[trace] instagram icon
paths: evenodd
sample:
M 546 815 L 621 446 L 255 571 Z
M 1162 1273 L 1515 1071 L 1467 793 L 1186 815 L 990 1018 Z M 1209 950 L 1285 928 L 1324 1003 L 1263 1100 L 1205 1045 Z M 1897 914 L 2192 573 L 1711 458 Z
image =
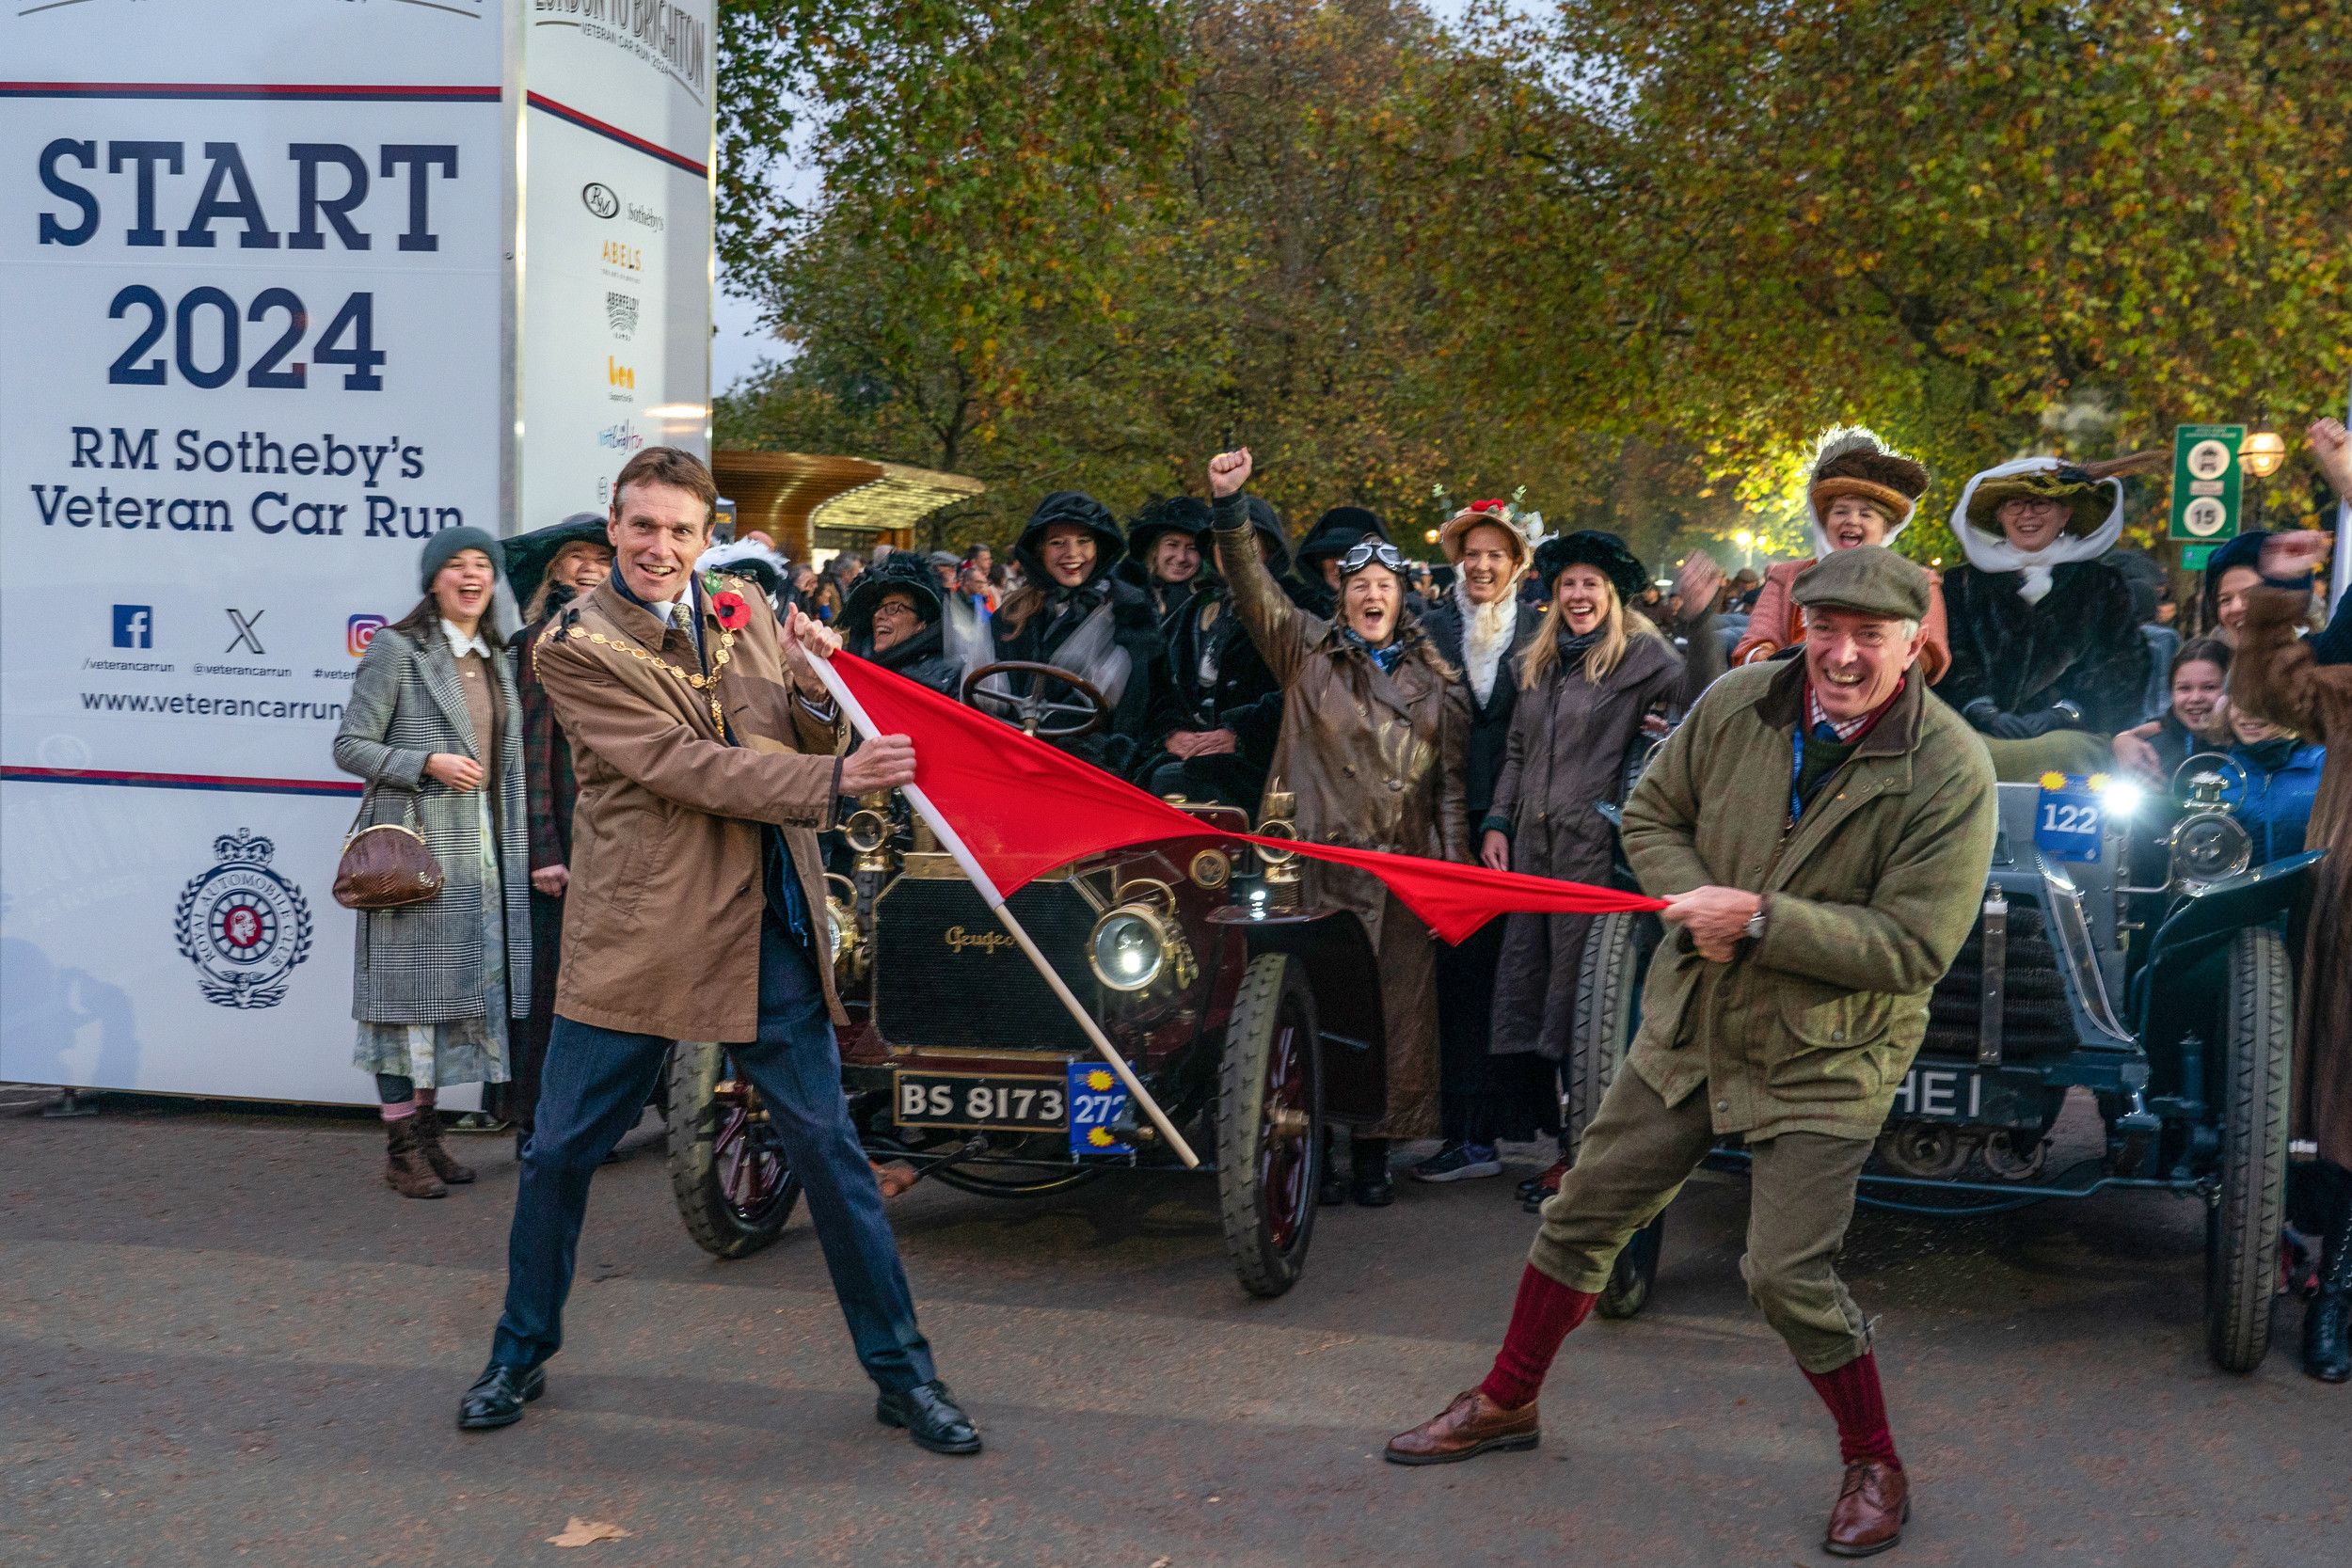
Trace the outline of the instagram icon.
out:
M 346 645 L 349 656 L 357 659 L 365 654 L 376 631 L 389 624 L 382 615 L 363 613 L 352 615 L 347 622 Z

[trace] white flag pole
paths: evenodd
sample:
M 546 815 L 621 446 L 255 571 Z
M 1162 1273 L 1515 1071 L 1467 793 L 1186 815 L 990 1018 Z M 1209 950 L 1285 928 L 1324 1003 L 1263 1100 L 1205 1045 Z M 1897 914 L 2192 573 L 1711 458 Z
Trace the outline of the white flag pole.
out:
M 909 784 L 899 789 L 954 859 L 1089 1039 L 1096 1052 L 1109 1067 L 1187 1168 L 1197 1167 L 1200 1160 L 1006 905 L 1005 898 L 956 830 L 917 784 Z M 861 735 L 873 739 L 881 731 L 826 658 L 815 657 L 810 660 L 834 700 Z

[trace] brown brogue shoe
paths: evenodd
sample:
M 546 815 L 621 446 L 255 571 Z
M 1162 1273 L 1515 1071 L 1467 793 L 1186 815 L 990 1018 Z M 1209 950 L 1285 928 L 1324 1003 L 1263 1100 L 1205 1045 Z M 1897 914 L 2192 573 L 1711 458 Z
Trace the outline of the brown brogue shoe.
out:
M 1490 1451 L 1509 1451 L 1534 1449 L 1541 1439 L 1536 1401 L 1517 1408 L 1503 1408 L 1476 1388 L 1458 1395 L 1440 1415 L 1390 1440 L 1384 1456 L 1389 1462 L 1410 1466 L 1458 1462 Z
M 1847 1465 L 1838 1498 L 1830 1515 L 1823 1546 L 1830 1555 L 1852 1558 L 1873 1555 L 1897 1545 L 1911 1511 L 1907 1475 L 1899 1467 L 1875 1460 L 1855 1460 Z

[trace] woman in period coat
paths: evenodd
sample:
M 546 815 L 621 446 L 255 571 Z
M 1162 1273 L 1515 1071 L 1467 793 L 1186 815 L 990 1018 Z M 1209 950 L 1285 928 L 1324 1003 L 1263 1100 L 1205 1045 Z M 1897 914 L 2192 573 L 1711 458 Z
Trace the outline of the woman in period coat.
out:
M 2047 770 L 2089 773 L 2104 766 L 2112 736 L 2139 722 L 2153 660 L 2136 614 L 2130 581 L 2106 557 L 2121 536 L 2125 504 L 2121 475 L 2149 463 L 2146 454 L 2080 467 L 2046 457 L 2022 459 L 1983 471 L 1970 479 L 1949 519 L 1969 562 L 1947 573 L 1943 582 L 1952 664 L 1935 691 L 1985 736 L 2000 779 L 2026 782 Z
M 481 530 L 460 527 L 437 532 L 423 547 L 421 574 L 425 595 L 405 618 L 377 631 L 359 665 L 334 749 L 336 765 L 375 785 L 368 824 L 414 824 L 443 871 L 443 889 L 426 903 L 358 913 L 354 974 L 355 1066 L 375 1075 L 388 1137 L 387 1183 L 406 1197 L 439 1197 L 474 1175 L 442 1150 L 436 1093 L 444 1085 L 507 1081 L 509 1020 L 528 1015 L 532 991 L 527 827 L 518 696 L 488 610 L 501 559 L 500 543 Z
M 1613 534 L 1587 530 L 1545 542 L 1535 554 L 1536 572 L 1549 608 L 1536 640 L 1521 657 L 1518 692 L 1502 770 L 1481 832 L 1481 859 L 1492 868 L 1606 885 L 1614 860 L 1614 830 L 1595 806 L 1623 801 L 1628 753 L 1653 707 L 1691 704 L 1724 669 L 1723 644 L 1712 624 L 1711 604 L 1721 573 L 1703 554 L 1684 563 L 1681 600 L 1696 612 L 1676 629 L 1687 645 L 1679 650 L 1630 605 L 1647 577 L 1638 559 Z M 1582 952 L 1593 917 L 1515 913 L 1507 917 L 1493 998 L 1491 1049 L 1498 1057 L 1540 1061 L 1533 1076 L 1541 1083 L 1567 1053 Z M 1555 1190 L 1565 1160 L 1536 1180 L 1537 1199 Z
M 1283 712 L 1268 784 L 1295 795 L 1295 821 L 1302 838 L 1343 846 L 1457 861 L 1470 859 L 1462 794 L 1462 761 L 1469 727 L 1468 692 L 1404 610 L 1404 559 L 1391 544 L 1368 538 L 1343 556 L 1336 623 L 1299 610 L 1266 569 L 1243 490 L 1252 467 L 1247 449 L 1221 454 L 1210 464 L 1216 546 L 1227 575 L 1234 610 L 1283 691 Z M 1379 1206 L 1392 1201 L 1387 1143 L 1438 1135 L 1440 1129 L 1434 942 L 1426 927 L 1369 874 L 1318 863 L 1307 869 L 1311 900 L 1353 911 L 1360 917 L 1377 959 L 1386 1037 L 1387 1099 L 1384 1120 L 1351 1140 L 1352 1180 L 1343 1188 L 1326 1168 L 1321 1200 Z
M 2315 870 L 2302 962 L 2290 1082 L 2291 1136 L 2312 1146 L 2316 1155 L 2310 1181 L 2325 1210 L 2319 1291 L 2306 1310 L 2303 1349 L 2305 1370 L 2324 1382 L 2352 1380 L 2352 945 L 2343 935 L 2352 912 L 2352 666 L 2320 664 L 2315 639 L 2298 636 L 2310 610 L 2312 571 L 2326 561 L 2326 534 L 2298 530 L 2272 535 L 2260 557 L 2264 581 L 2250 592 L 2230 688 L 2232 707 L 2297 732 L 2305 740 L 2327 747 L 2308 819 L 2304 847 L 2328 851 Z M 2352 500 L 2352 448 L 2323 451 L 2323 468 L 2344 498 Z

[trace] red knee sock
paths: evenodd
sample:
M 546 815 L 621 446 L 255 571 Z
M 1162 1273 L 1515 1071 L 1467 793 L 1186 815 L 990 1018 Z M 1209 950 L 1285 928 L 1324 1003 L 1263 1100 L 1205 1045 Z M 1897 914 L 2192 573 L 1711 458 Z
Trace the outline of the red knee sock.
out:
M 1535 1400 L 1547 1371 L 1565 1338 L 1586 1318 L 1598 1295 L 1573 1290 L 1544 1275 L 1531 1264 L 1523 1271 L 1505 1340 L 1481 1389 L 1487 1398 L 1507 1408 L 1518 1408 Z
M 1892 1438 L 1874 1354 L 1868 1352 L 1828 1373 L 1804 1373 L 1834 1417 L 1839 1429 L 1841 1461 L 1874 1460 L 1901 1469 Z

